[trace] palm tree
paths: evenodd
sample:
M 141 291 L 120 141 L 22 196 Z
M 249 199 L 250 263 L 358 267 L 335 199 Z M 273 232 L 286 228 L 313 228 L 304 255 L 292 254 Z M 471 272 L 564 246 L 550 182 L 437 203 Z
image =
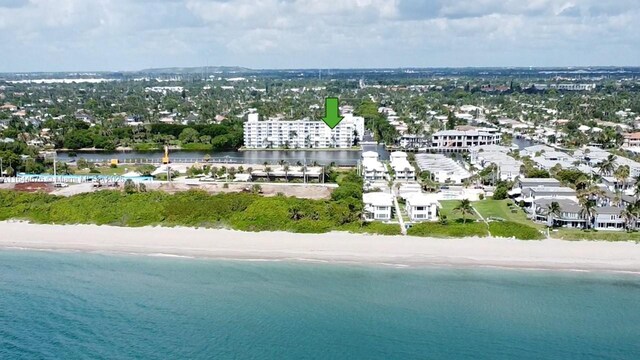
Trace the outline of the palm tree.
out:
M 613 202 L 615 205 L 616 206 L 621 206 L 622 204 L 622 192 L 619 190 L 617 188 L 614 194 Z
M 622 165 L 615 170 L 613 174 L 616 179 L 621 186 L 621 190 L 624 190 L 626 186 L 626 183 L 630 175 L 630 167 L 627 165 Z
M 466 215 L 472 215 L 474 214 L 474 210 L 469 199 L 464 199 L 460 201 L 460 202 L 453 210 L 454 212 L 458 212 L 462 215 L 463 223 L 464 224 L 466 224 Z
M 621 217 L 623 218 L 625 222 L 625 226 L 627 230 L 634 230 L 637 222 L 638 207 L 638 203 L 633 203 L 635 204 L 628 204 L 625 209 L 621 212 Z
M 547 221 L 550 227 L 555 227 L 556 221 L 556 219 L 561 217 L 562 212 L 561 207 L 559 203 L 555 201 L 552 201 L 547 207 Z M 548 218 L 551 217 L 550 219 Z
M 607 176 L 612 174 L 615 169 L 617 158 L 614 154 L 610 154 L 607 158 L 601 161 L 597 166 L 599 170 L 598 173 L 602 176 Z
M 578 189 L 578 197 L 583 199 L 590 200 L 595 200 L 604 196 L 606 192 L 601 188 L 593 181 L 587 181 L 580 184 L 581 185 Z
M 635 183 L 634 194 L 636 197 L 640 197 L 640 174 L 639 176 L 635 177 Z
M 596 205 L 595 201 L 587 198 L 581 198 L 580 203 L 581 209 L 579 214 L 585 221 L 585 229 L 590 229 L 591 227 L 592 221 L 595 215 L 596 211 Z

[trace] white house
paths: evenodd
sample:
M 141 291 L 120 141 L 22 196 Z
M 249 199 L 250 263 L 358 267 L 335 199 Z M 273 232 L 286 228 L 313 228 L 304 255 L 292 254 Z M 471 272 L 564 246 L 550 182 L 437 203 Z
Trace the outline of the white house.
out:
M 619 207 L 605 206 L 607 207 L 600 207 L 596 208 L 596 215 L 594 221 L 594 228 L 597 230 L 610 230 L 621 231 L 625 229 L 625 221 L 622 215 L 623 208 Z
M 393 201 L 393 197 L 391 194 L 382 192 L 363 193 L 364 213 L 364 219 L 368 221 L 378 220 L 383 221 L 389 221 L 392 217 L 392 210 L 394 205 Z
M 362 175 L 365 181 L 373 182 L 378 181 L 386 181 L 388 177 L 388 173 L 387 169 L 382 162 L 378 160 L 379 156 L 378 153 L 372 151 L 362 152 Z
M 574 202 L 578 202 L 576 190 L 566 187 L 549 187 L 542 186 L 538 187 L 526 188 L 522 189 L 522 199 L 530 209 L 535 207 L 534 203 L 538 200 L 546 199 L 559 200 L 570 200 Z
M 411 181 L 415 180 L 416 176 L 415 170 L 413 166 L 409 162 L 407 159 L 407 155 L 405 152 L 401 152 L 397 151 L 390 154 L 390 163 L 391 167 L 394 171 L 396 180 L 400 180 Z
M 440 208 L 440 204 L 434 194 L 415 193 L 405 194 L 406 206 L 406 210 L 410 220 L 413 221 L 434 221 L 438 220 L 438 209 Z

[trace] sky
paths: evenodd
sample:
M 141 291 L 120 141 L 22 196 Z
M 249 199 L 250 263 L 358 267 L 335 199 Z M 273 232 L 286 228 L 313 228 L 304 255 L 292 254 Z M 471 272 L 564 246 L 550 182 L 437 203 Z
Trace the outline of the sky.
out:
M 240 66 L 258 69 L 306 68 L 348 68 L 554 66 L 640 66 L 640 0 L 294 0 L 0 0 L 0 72 L 53 71 L 124 71 L 158 67 L 219 66 Z

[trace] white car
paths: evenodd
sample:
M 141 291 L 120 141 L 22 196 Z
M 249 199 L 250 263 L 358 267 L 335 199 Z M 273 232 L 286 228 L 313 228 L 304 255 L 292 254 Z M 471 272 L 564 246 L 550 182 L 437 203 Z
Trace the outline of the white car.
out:
M 55 182 L 54 187 L 59 188 L 64 188 L 69 186 L 68 184 L 64 183 L 56 183 Z

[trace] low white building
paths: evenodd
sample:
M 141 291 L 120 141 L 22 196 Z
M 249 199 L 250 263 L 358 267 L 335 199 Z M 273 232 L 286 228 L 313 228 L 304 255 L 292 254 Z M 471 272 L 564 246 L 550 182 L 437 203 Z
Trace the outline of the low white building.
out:
M 403 149 L 418 149 L 423 148 L 427 146 L 427 141 L 424 136 L 420 135 L 408 134 L 403 134 L 399 139 L 399 146 Z
M 412 221 L 438 221 L 438 210 L 441 206 L 435 194 L 413 193 L 409 193 L 404 196 L 406 203 L 406 209 L 408 217 Z
M 382 192 L 363 193 L 364 213 L 364 219 L 368 221 L 378 220 L 381 221 L 387 221 L 391 220 L 393 211 L 392 210 L 394 206 L 393 197 L 391 194 Z
M 481 146 L 470 148 L 471 164 L 475 165 L 483 169 L 488 167 L 492 164 L 496 164 L 498 171 L 498 177 L 500 180 L 511 181 L 515 180 L 520 174 L 521 166 L 524 164 L 520 161 L 515 159 L 508 155 L 511 149 L 507 147 L 496 145 L 489 145 L 485 146 Z
M 430 171 L 433 181 L 440 183 L 462 184 L 464 180 L 470 178 L 471 176 L 470 172 L 465 169 L 458 163 L 450 158 L 440 154 L 416 154 L 416 162 L 421 171 Z
M 416 179 L 416 175 L 414 167 L 411 165 L 407 159 L 407 154 L 404 152 L 394 152 L 390 154 L 390 165 L 394 172 L 396 180 L 413 181 Z

